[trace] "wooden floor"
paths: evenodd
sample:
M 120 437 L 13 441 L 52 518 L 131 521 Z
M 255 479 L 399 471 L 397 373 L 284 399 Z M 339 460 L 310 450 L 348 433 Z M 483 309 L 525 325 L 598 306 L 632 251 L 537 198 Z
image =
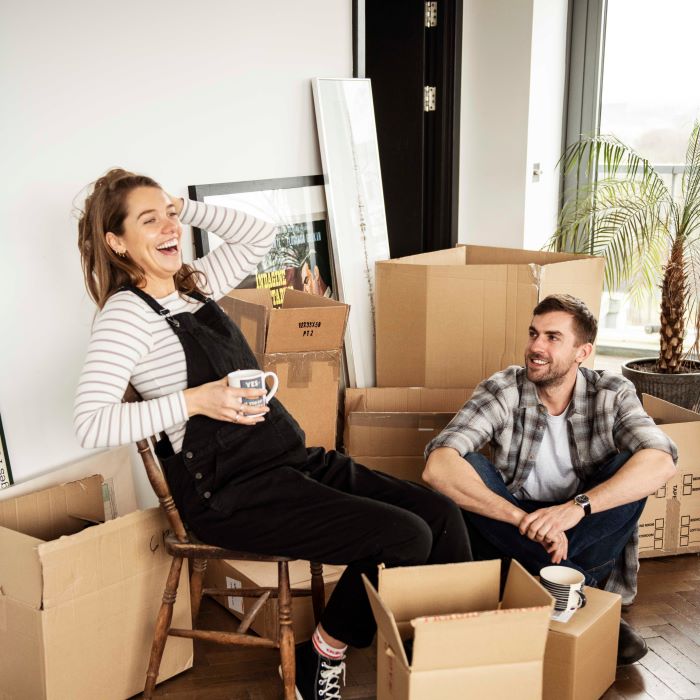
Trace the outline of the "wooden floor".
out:
M 618 669 L 617 680 L 604 696 L 605 700 L 656 700 L 700 699 L 700 558 L 696 554 L 642 561 L 639 580 L 639 594 L 636 602 L 624 613 L 625 617 L 647 640 L 650 650 L 640 663 Z M 172 700 L 280 700 L 281 687 L 277 672 L 277 655 L 271 650 L 231 649 L 206 643 L 195 643 L 195 668 L 158 686 L 156 697 Z M 352 650 L 349 655 L 347 681 L 342 697 L 347 700 L 370 699 L 374 697 L 376 649 L 372 648 L 365 650 Z M 222 607 L 212 601 L 205 601 L 202 608 L 201 625 L 222 625 L 234 629 L 234 620 Z

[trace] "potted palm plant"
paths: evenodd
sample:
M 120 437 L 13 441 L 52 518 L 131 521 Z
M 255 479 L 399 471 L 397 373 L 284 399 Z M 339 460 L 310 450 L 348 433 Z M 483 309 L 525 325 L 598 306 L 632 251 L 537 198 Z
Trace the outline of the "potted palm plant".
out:
M 579 188 L 564 203 L 556 231 L 548 243 L 550 249 L 594 254 L 606 258 L 605 283 L 609 291 L 625 287 L 629 295 L 639 298 L 660 288 L 660 349 L 657 357 L 636 359 L 623 365 L 622 373 L 634 382 L 638 392 L 649 393 L 689 408 L 700 408 L 700 363 L 697 359 L 700 340 L 700 122 L 696 122 L 690 136 L 680 194 L 676 196 L 649 162 L 615 137 L 604 135 L 585 136 L 565 151 L 561 162 L 565 173 L 580 172 L 588 184 Z

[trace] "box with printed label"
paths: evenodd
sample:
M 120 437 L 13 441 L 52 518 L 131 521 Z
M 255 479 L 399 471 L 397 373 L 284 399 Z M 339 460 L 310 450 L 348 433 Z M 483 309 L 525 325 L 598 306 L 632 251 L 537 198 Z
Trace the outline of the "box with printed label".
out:
M 700 552 L 700 414 L 648 395 L 643 394 L 643 407 L 661 428 L 676 444 L 678 451 L 677 471 L 673 478 L 649 497 L 639 521 L 639 558 Z
M 263 289 L 233 290 L 219 302 L 224 310 L 240 328 L 263 370 L 275 372 L 279 378 L 278 398 L 299 423 L 306 434 L 307 445 L 335 449 L 342 345 L 350 306 L 334 300 L 289 289 L 285 293 L 282 308 L 273 308 L 269 290 Z
M 543 662 L 553 600 L 546 590 L 515 561 L 511 564 L 502 599 L 499 595 L 501 561 L 482 561 L 465 563 L 385 569 L 380 567 L 377 590 L 365 576 L 364 581 L 378 628 L 377 685 L 377 700 L 461 700 L 465 698 L 487 698 L 491 700 L 534 700 L 542 697 Z M 409 654 L 405 645 L 406 640 L 412 640 Z
M 604 259 L 582 255 L 467 245 L 376 263 L 376 366 L 377 386 L 473 387 L 486 378 L 510 365 L 522 363 L 532 311 L 540 300 L 551 293 L 567 293 L 581 298 L 597 318 L 599 312 L 603 283 Z M 592 355 L 585 363 L 593 367 Z
M 0 622 L 0 645 L 3 661 L 1 691 L 2 700 L 96 700 L 122 700 L 143 690 L 156 619 L 171 562 L 162 542 L 168 524 L 160 509 L 132 512 L 104 523 L 103 478 L 97 475 L 0 502 Z M 160 668 L 159 682 L 192 667 L 193 649 L 190 639 L 169 638 Z M 173 620 L 176 627 L 191 628 L 188 578 L 183 568 Z
M 241 620 L 254 604 L 257 599 L 234 596 L 237 588 L 277 587 L 277 563 L 249 561 L 221 560 L 210 560 L 205 577 L 205 586 L 215 588 L 231 588 L 233 594 L 227 598 L 217 597 L 217 601 Z M 315 627 L 311 597 L 295 597 L 292 601 L 292 622 L 296 643 L 310 639 Z M 278 619 L 278 601 L 274 598 L 267 601 L 252 622 L 251 628 L 258 634 L 275 640 L 279 640 Z M 310 563 L 301 559 L 288 562 L 290 582 L 292 588 L 310 590 L 311 586 Z M 328 599 L 345 568 L 341 566 L 323 565 L 323 573 L 326 600 Z

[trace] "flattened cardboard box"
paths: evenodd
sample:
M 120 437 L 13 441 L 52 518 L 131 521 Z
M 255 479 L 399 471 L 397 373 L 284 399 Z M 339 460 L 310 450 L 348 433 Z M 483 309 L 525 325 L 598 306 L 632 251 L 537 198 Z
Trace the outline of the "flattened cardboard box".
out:
M 287 289 L 282 307 L 274 310 L 268 290 L 263 289 L 233 290 L 218 303 L 240 328 L 263 370 L 277 372 L 280 382 L 277 396 L 298 422 L 306 434 L 307 445 L 335 449 L 341 350 L 350 306 L 334 300 Z
M 613 593 L 586 587 L 587 605 L 575 612 L 571 619 L 566 623 L 551 621 L 545 652 L 544 667 L 544 700 L 598 700 L 614 682 L 616 675 L 617 651 L 621 606 L 621 597 Z
M 453 564 L 388 569 L 380 568 L 377 591 L 364 576 L 365 586 L 378 627 L 377 700 L 461 700 L 466 697 L 494 700 L 533 700 L 541 698 L 544 655 L 553 600 L 546 590 L 516 562 L 511 563 L 503 598 L 499 601 L 500 561 L 484 561 Z M 413 638 L 412 659 L 408 658 L 402 641 Z
M 235 595 L 235 589 L 243 587 L 273 587 L 277 585 L 277 565 L 264 562 L 223 560 L 210 560 L 205 577 L 205 587 L 232 588 L 232 595 L 227 598 L 218 597 L 215 599 L 241 620 L 255 602 L 256 598 L 245 598 Z M 296 643 L 310 639 L 315 628 L 311 597 L 299 597 L 292 600 L 292 622 Z M 251 628 L 258 634 L 275 640 L 279 640 L 278 617 L 278 599 L 269 599 L 251 623 Z M 288 563 L 291 588 L 311 589 L 310 563 L 302 560 L 295 560 Z M 326 601 L 346 567 L 340 566 L 324 565 L 323 569 Z
M 659 425 L 660 429 L 674 441 L 678 449 L 677 471 L 674 477 L 648 499 L 639 521 L 639 557 L 643 558 L 700 552 L 700 414 L 645 394 L 642 399 L 645 410 Z
M 154 626 L 170 564 L 162 540 L 167 524 L 159 509 L 139 511 L 84 529 L 87 523 L 99 523 L 103 516 L 102 478 L 98 475 L 0 503 L 0 648 L 2 652 L 2 700 L 122 700 L 143 690 Z M 192 667 L 192 640 L 171 638 L 166 644 L 159 681 Z M 190 627 L 189 587 L 184 568 L 173 619 L 176 626 Z
M 603 282 L 604 259 L 580 255 L 476 246 L 459 246 L 452 249 L 437 251 L 376 263 L 376 361 L 377 385 L 382 387 L 413 386 L 442 387 L 476 386 L 481 380 L 510 365 L 521 364 L 533 309 L 541 298 L 553 293 L 565 292 L 582 298 L 596 317 L 599 313 Z M 585 364 L 592 366 L 593 354 Z

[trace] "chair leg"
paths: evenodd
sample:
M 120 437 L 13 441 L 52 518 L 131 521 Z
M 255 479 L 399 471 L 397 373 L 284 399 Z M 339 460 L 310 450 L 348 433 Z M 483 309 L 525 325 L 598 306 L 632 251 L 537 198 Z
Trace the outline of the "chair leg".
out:
M 177 595 L 181 569 L 183 561 L 181 557 L 173 557 L 156 623 L 143 696 L 144 700 L 150 700 L 154 691 L 161 661 L 172 619 L 173 608 Z
M 292 602 L 287 561 L 278 562 L 278 575 L 279 597 L 278 601 L 279 619 L 280 653 L 285 700 L 295 700 L 296 696 L 295 687 L 295 651 L 294 636 L 292 624 Z
M 311 562 L 310 567 L 312 582 L 311 586 L 312 590 L 312 601 L 315 624 L 318 625 L 325 607 L 325 590 L 323 576 L 323 568 L 322 564 Z
M 206 559 L 195 559 L 190 560 L 192 567 L 190 582 L 191 610 L 192 618 L 192 627 L 195 628 L 195 624 L 198 616 L 201 603 L 204 574 L 205 574 L 208 563 Z

